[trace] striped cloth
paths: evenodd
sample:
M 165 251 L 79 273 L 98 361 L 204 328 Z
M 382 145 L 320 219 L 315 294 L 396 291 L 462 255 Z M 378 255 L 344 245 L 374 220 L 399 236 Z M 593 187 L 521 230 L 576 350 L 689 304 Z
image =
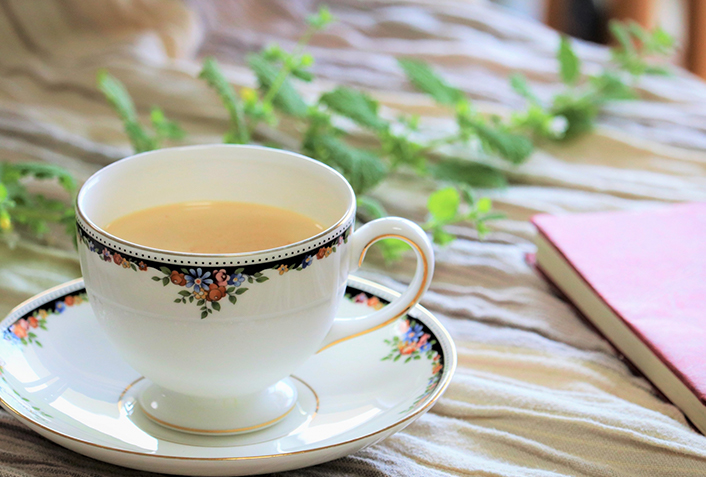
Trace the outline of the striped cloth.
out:
M 482 243 L 470 226 L 454 227 L 459 240 L 437 252 L 437 272 L 422 303 L 436 313 L 453 335 L 459 350 L 459 369 L 444 397 L 418 422 L 381 443 L 341 460 L 287 474 L 294 476 L 448 476 L 697 476 L 706 475 L 706 438 L 692 430 L 682 414 L 622 361 L 611 347 L 579 318 L 525 262 L 534 232 L 527 220 L 532 214 L 638 208 L 671 201 L 706 200 L 706 87 L 699 81 L 680 71 L 670 78 L 648 78 L 639 86 L 644 100 L 613 106 L 603 114 L 597 132 L 568 144 L 543 146 L 524 166 L 507 169 L 514 185 L 492 194 L 496 208 L 508 215 Z M 120 125 L 94 87 L 96 69 L 106 67 L 127 85 L 143 115 L 156 103 L 191 132 L 189 143 L 218 142 L 226 126 L 225 112 L 207 86 L 194 78 L 204 55 L 219 57 L 234 85 L 251 86 L 254 78 L 242 64 L 246 53 L 273 41 L 291 49 L 315 1 L 178 2 L 174 0 L 1 0 L 0 9 L 0 158 L 12 160 L 42 160 L 69 167 L 81 180 L 100 167 L 130 153 Z M 419 113 L 429 127 L 442 131 L 450 127 L 449 114 L 408 87 L 393 57 L 411 54 L 433 62 L 485 110 L 502 114 L 523 103 L 508 87 L 507 76 L 516 70 L 525 73 L 542 97 L 556 91 L 555 32 L 481 2 L 449 0 L 329 1 L 339 22 L 312 40 L 319 82 L 303 87 L 307 95 L 340 82 L 368 89 L 383 103 L 386 114 L 397 110 Z M 97 462 L 60 448 L 30 431 L 0 411 L 0 476 L 134 476 L 147 474 Z M 13 250 L 0 245 L 0 311 L 7 311 L 22 299 L 80 274 L 74 254 L 58 233 L 50 237 L 49 246 L 22 244 Z M 428 185 L 402 173 L 374 193 L 392 213 L 422 221 Z M 387 268 L 374 254 L 366 263 L 365 275 L 399 290 L 412 274 L 412 257 Z M 608 59 L 605 48 L 578 44 L 585 71 L 593 71 Z M 285 123 L 283 132 L 260 128 L 259 137 L 296 145 Z M 470 156 L 467 150 L 444 151 L 459 157 Z M 59 194 L 54 188 L 43 185 L 46 194 Z

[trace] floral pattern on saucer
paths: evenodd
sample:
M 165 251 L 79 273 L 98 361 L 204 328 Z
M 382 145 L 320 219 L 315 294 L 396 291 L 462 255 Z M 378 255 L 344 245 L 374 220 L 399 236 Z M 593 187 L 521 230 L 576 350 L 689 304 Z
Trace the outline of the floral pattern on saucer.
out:
M 24 345 L 34 344 L 42 348 L 42 344 L 38 339 L 36 332 L 38 329 L 47 330 L 47 318 L 53 315 L 58 315 L 64 312 L 68 307 L 79 305 L 83 302 L 89 300 L 85 292 L 70 294 L 55 301 L 41 308 L 34 311 L 30 314 L 17 320 L 3 331 L 3 339 Z
M 343 244 L 348 242 L 351 231 L 350 227 L 342 234 L 314 251 L 310 251 L 288 259 L 278 261 L 275 265 L 265 264 L 234 268 L 230 267 L 198 267 L 168 266 L 160 262 L 130 257 L 96 241 L 85 232 L 79 224 L 78 231 L 79 242 L 87 247 L 89 251 L 98 254 L 103 261 L 134 272 L 145 272 L 152 269 L 162 273 L 151 277 L 154 282 L 161 282 L 163 286 L 173 285 L 181 288 L 174 299 L 174 303 L 194 305 L 198 307 L 202 320 L 214 312 L 222 309 L 221 300 L 227 299 L 232 305 L 236 304 L 239 296 L 247 292 L 250 288 L 242 285 L 263 283 L 271 279 L 263 273 L 271 269 L 280 276 L 291 271 L 303 271 L 317 261 L 327 258 Z
M 431 331 L 426 328 L 424 324 L 408 317 L 398 320 L 396 335 L 391 339 L 383 340 L 391 348 L 389 353 L 380 360 L 396 362 L 404 359 L 403 364 L 415 360 L 421 360 L 425 358 L 430 361 L 431 369 L 431 375 L 424 392 L 416 398 L 411 406 L 402 412 L 407 412 L 415 408 L 434 392 L 441 378 L 444 366 L 438 343 L 433 337 Z M 376 310 L 383 308 L 388 302 L 375 296 L 369 296 L 363 292 L 356 294 L 346 294 L 346 298 L 355 303 L 365 304 Z

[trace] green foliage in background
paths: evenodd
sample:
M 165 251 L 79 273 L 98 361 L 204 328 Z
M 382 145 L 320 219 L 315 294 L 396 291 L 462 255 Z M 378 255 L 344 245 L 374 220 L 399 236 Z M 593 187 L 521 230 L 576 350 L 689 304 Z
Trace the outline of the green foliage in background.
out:
M 481 236 L 489 231 L 487 222 L 499 218 L 488 198 L 476 198 L 472 188 L 502 188 L 508 183 L 502 171 L 490 165 L 488 159 L 499 158 L 513 164 L 520 164 L 530 156 L 536 143 L 543 140 L 562 141 L 591 130 L 602 106 L 608 102 L 636 98 L 634 86 L 640 75 L 666 73 L 663 67 L 652 63 L 653 57 L 669 55 L 673 48 L 672 39 L 661 29 L 648 32 L 635 24 L 611 23 L 610 27 L 619 44 L 611 50 L 611 64 L 596 75 L 582 75 L 580 61 L 567 37 L 562 37 L 556 54 L 563 89 L 545 101 L 534 93 L 523 76 L 514 74 L 510 79 L 511 87 L 526 100 L 526 107 L 505 119 L 480 113 L 462 91 L 450 84 L 428 64 L 412 58 L 399 58 L 399 65 L 412 85 L 449 110 L 456 120 L 456 127 L 447 135 L 423 141 L 418 117 L 407 115 L 392 118 L 389 113 L 383 114 L 377 101 L 365 92 L 342 86 L 322 94 L 314 101 L 307 101 L 296 89 L 297 82 L 313 82 L 313 57 L 304 50 L 311 37 L 334 20 L 327 8 L 323 8 L 307 20 L 308 27 L 291 53 L 274 44 L 247 57 L 247 63 L 257 80 L 257 89 L 242 88 L 236 93 L 214 58 L 207 58 L 199 75 L 220 99 L 230 121 L 223 137 L 224 143 L 245 144 L 257 141 L 257 127 L 263 123 L 275 128 L 282 118 L 288 118 L 302 134 L 298 151 L 333 167 L 346 177 L 358 195 L 359 216 L 366 220 L 385 216 L 388 212 L 368 193 L 396 171 L 404 170 L 435 181 L 440 187 L 427 199 L 428 219 L 422 226 L 431 233 L 436 243 L 443 245 L 455 240 L 448 227 L 461 222 L 473 223 Z M 186 134 L 178 124 L 167 119 L 159 107 L 152 108 L 149 125 L 141 124 L 129 93 L 117 79 L 103 70 L 97 76 L 98 87 L 121 120 L 135 153 L 156 149 L 166 142 L 182 139 Z M 47 222 L 68 222 L 73 213 L 67 206 L 59 212 L 55 203 L 27 194 L 19 175 L 0 175 L 0 230 L 11 231 L 14 223 L 26 224 L 37 234 L 45 233 Z M 351 121 L 376 139 L 376 145 L 368 148 L 355 147 L 350 142 L 349 133 L 337 125 Z M 462 146 L 477 152 L 475 161 L 439 155 L 438 148 L 449 145 Z M 395 259 L 408 246 L 395 241 L 382 241 L 386 259 Z M 67 181 L 70 176 L 53 167 L 54 175 L 39 176 Z M 31 217 L 26 206 L 29 202 L 37 213 Z M 22 167 L 5 164 L 5 168 Z
M 43 181 L 48 180 L 56 181 L 73 199 L 77 189 L 76 181 L 67 171 L 60 167 L 49 164 L 39 163 L 18 163 L 0 162 L 0 236 L 7 242 L 11 244 L 17 241 L 19 237 L 16 231 L 16 227 L 21 226 L 29 230 L 33 235 L 41 237 L 50 231 L 50 224 L 54 223 L 64 226 L 66 231 L 71 237 L 75 237 L 75 215 L 73 205 L 68 205 L 65 201 L 48 198 L 40 194 L 34 194 L 29 191 L 27 185 L 27 180 Z

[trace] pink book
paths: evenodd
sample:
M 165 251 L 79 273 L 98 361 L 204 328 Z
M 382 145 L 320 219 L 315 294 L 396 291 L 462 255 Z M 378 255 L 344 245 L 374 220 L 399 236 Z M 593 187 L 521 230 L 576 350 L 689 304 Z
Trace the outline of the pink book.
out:
M 536 262 L 539 268 L 612 343 L 626 357 L 668 398 L 679 407 L 700 431 L 706 434 L 706 202 L 668 206 L 653 210 L 577 214 L 560 216 L 539 215 L 531 219 L 538 229 Z

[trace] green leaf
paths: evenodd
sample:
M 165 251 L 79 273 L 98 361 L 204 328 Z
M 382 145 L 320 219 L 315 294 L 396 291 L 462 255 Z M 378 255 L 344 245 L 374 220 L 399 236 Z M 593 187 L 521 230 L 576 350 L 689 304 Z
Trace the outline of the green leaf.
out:
M 235 291 L 235 287 L 233 286 L 226 288 L 226 293 L 228 293 L 229 294 L 234 292 Z
M 137 268 L 134 263 L 130 263 L 130 266 L 132 270 L 137 271 Z
M 252 275 L 257 278 L 262 276 L 262 273 L 261 272 L 257 272 Z
M 234 274 L 238 274 L 243 272 L 244 270 L 244 268 L 239 268 L 234 271 Z
M 153 107 L 150 116 L 153 127 L 159 138 L 164 138 L 176 140 L 184 138 L 186 133 L 176 121 L 168 120 L 161 109 L 157 107 Z
M 523 97 L 531 102 L 539 104 L 540 102 L 538 98 L 531 90 L 527 82 L 525 77 L 520 73 L 516 73 L 510 76 L 510 83 L 513 90 Z
M 401 357 L 402 356 L 398 354 L 393 360 L 393 362 L 394 362 L 398 361 Z
M 389 127 L 389 123 L 378 116 L 378 103 L 365 93 L 345 87 L 338 87 L 332 91 L 324 94 L 320 97 L 319 102 L 339 114 L 350 119 L 359 125 L 375 131 L 380 131 Z
M 138 121 L 133 101 L 129 94 L 121 82 L 104 70 L 100 70 L 97 75 L 97 84 L 98 88 L 104 95 L 109 103 L 122 121 L 126 133 L 133 147 L 134 151 L 138 153 L 156 149 L 158 145 L 154 138 L 150 137 Z
M 221 307 L 221 306 L 218 302 L 214 301 L 213 303 L 212 301 L 212 308 L 217 311 L 220 311 Z
M 370 152 L 350 146 L 333 135 L 312 133 L 306 136 L 303 146 L 303 152 L 335 169 L 345 176 L 357 194 L 361 194 L 373 188 L 384 179 L 387 174 L 387 168 L 380 158 Z
M 153 281 L 160 281 L 161 279 L 160 277 L 154 276 L 152 278 Z
M 317 14 L 307 17 L 306 21 L 312 28 L 316 30 L 320 30 L 324 28 L 329 24 L 335 21 L 335 17 L 331 14 L 327 6 L 323 5 L 325 6 L 321 6 Z
M 581 66 L 579 58 L 576 55 L 571 45 L 570 39 L 566 36 L 562 36 L 557 56 L 560 66 L 560 76 L 563 82 L 566 84 L 572 85 L 576 83 L 580 75 Z
M 442 221 L 448 221 L 453 219 L 457 214 L 460 203 L 460 195 L 458 191 L 455 187 L 446 187 L 435 192 L 429 197 L 427 205 L 429 212 L 435 220 Z
M 193 296 L 189 296 L 189 303 L 193 303 L 194 299 L 194 297 Z
M 615 20 L 610 20 L 608 25 L 610 31 L 613 36 L 618 42 L 622 48 L 623 52 L 630 54 L 635 53 L 635 46 L 631 38 L 627 28 L 622 22 Z
M 302 117 L 306 116 L 308 108 L 302 97 L 295 89 L 289 81 L 285 78 L 282 82 L 273 100 L 273 105 L 285 113 L 297 117 Z M 266 91 L 273 86 L 274 82 L 278 77 L 279 69 L 260 55 L 254 54 L 247 55 L 248 64 L 255 74 L 259 83 L 261 90 Z
M 247 279 L 247 280 L 249 283 L 253 283 L 253 279 L 250 275 Z
M 68 192 L 72 194 L 76 191 L 77 187 L 76 181 L 69 171 L 59 166 L 51 164 L 36 162 L 21 162 L 12 164 L 4 164 L 5 169 L 10 168 L 12 172 L 17 178 L 24 177 L 32 177 L 36 179 L 44 180 L 57 179 L 60 185 Z M 6 171 L 2 174 L 4 179 Z
M 201 315 L 201 319 L 205 319 L 208 315 L 208 311 L 202 311 Z
M 242 102 L 236 94 L 233 88 L 227 80 L 216 60 L 210 57 L 205 59 L 199 77 L 205 80 L 210 87 L 216 92 L 229 115 L 230 124 L 228 133 L 226 135 L 226 142 L 245 144 L 249 143 L 250 137 L 245 118 L 244 108 Z
M 170 269 L 164 266 L 163 266 L 159 268 L 161 272 L 165 275 L 170 276 L 172 272 L 171 271 Z
M 238 299 L 234 296 L 228 296 L 229 300 L 232 304 L 236 304 L 237 300 Z
M 170 281 L 168 277 L 164 277 L 162 280 L 163 286 L 167 286 L 170 282 Z
M 651 51 L 660 54 L 666 55 L 671 53 L 674 47 L 675 43 L 674 38 L 663 29 L 661 27 L 657 27 L 652 31 L 651 36 L 650 46 Z
M 204 299 L 199 299 L 196 304 L 197 306 L 201 306 L 204 305 L 205 301 Z
M 441 227 L 433 228 L 432 236 L 434 242 L 442 246 L 444 246 L 454 241 L 456 237 L 453 235 L 444 231 Z
M 269 278 L 264 276 L 260 277 L 259 276 L 256 280 L 257 283 L 262 283 L 269 280 Z
M 616 74 L 607 71 L 599 75 L 590 77 L 589 81 L 595 91 L 595 102 L 599 104 L 615 100 L 627 100 L 636 99 L 637 95 L 634 89 L 627 84 Z
M 431 167 L 430 171 L 433 177 L 439 180 L 454 182 L 463 183 L 476 187 L 489 188 L 498 188 L 507 186 L 507 181 L 502 171 L 491 166 L 466 160 L 451 158 L 453 159 L 447 159 Z
M 187 297 L 191 295 L 192 294 L 188 291 L 184 290 L 181 291 L 180 290 L 178 294 L 184 297 Z
M 471 125 L 485 146 L 503 158 L 508 160 L 513 163 L 518 164 L 527 159 L 532 152 L 534 147 L 530 139 L 522 135 L 513 133 L 497 128 L 491 127 L 480 121 L 474 121 Z
M 238 288 L 235 292 L 236 295 L 240 295 L 248 291 L 248 288 Z
M 492 207 L 492 200 L 486 197 L 483 197 L 477 201 L 476 208 L 476 210 L 480 213 L 486 213 L 490 211 Z
M 178 298 L 173 301 L 176 303 L 181 303 L 182 300 L 179 298 Z
M 404 59 L 398 59 L 398 63 L 403 69 L 409 81 L 418 89 L 432 96 L 438 103 L 448 105 L 454 105 L 464 98 L 463 92 L 449 85 L 443 78 L 436 74 L 430 66 L 422 61 L 406 58 Z

